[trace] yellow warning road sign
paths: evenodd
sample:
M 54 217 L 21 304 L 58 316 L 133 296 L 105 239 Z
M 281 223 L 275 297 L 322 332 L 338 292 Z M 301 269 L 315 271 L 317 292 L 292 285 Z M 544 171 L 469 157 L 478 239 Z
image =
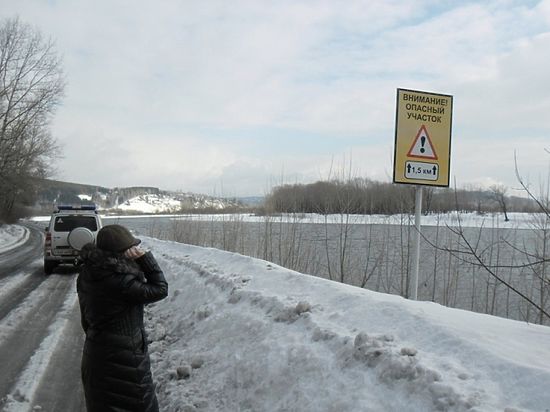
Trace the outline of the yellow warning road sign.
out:
M 453 96 L 405 89 L 397 89 L 396 119 L 394 157 L 394 183 L 399 183 L 449 187 Z

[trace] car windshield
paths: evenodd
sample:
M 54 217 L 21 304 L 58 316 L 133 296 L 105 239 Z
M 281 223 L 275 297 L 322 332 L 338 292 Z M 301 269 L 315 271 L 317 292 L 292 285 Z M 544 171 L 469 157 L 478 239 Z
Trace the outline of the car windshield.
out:
M 72 215 L 70 216 L 59 216 L 55 218 L 54 229 L 57 232 L 69 232 L 74 229 L 78 227 L 84 227 L 92 231 L 97 231 L 97 223 L 95 217 L 91 216 L 86 216 Z

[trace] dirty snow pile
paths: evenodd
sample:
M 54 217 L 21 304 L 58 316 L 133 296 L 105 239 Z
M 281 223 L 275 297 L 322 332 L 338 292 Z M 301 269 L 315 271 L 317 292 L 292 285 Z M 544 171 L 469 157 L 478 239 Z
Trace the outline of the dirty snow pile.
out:
M 148 307 L 147 315 L 152 363 L 162 410 L 169 411 L 458 411 L 549 411 L 550 404 L 550 328 L 444 307 L 434 303 L 409 301 L 400 297 L 378 293 L 294 272 L 265 261 L 218 250 L 144 238 L 144 245 L 152 250 L 166 273 L 170 286 L 169 298 Z
M 0 253 L 2 253 L 15 248 L 26 242 L 29 236 L 29 231 L 24 226 L 16 225 L 0 224 Z

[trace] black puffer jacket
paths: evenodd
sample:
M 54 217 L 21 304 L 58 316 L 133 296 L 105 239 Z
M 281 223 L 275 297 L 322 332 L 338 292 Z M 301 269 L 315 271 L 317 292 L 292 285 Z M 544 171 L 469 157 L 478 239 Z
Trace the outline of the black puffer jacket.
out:
M 134 261 L 126 259 L 120 255 L 103 251 L 90 244 L 85 246 L 81 252 L 83 262 L 77 282 L 77 288 L 81 312 L 82 326 L 86 334 L 86 338 L 82 359 L 82 376 L 88 412 L 128 411 L 137 412 L 143 411 L 152 412 L 159 411 L 152 378 L 146 338 L 143 325 L 143 305 L 160 300 L 167 296 L 168 286 L 163 274 L 153 255 L 149 252 Z

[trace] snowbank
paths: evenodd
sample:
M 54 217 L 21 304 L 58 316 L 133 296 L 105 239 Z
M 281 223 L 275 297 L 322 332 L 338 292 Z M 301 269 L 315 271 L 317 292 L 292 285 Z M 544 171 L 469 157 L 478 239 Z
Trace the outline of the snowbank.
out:
M 438 411 L 543 411 L 550 407 L 550 328 L 443 307 L 434 303 L 409 301 L 396 296 L 382 294 L 297 273 L 264 261 L 222 251 L 144 238 L 144 245 L 152 249 L 166 272 L 170 285 L 169 298 L 148 308 L 151 356 L 161 404 L 166 411 Z
M 2 253 L 15 248 L 26 242 L 29 236 L 29 231 L 25 227 L 18 225 L 0 225 L 0 253 Z

